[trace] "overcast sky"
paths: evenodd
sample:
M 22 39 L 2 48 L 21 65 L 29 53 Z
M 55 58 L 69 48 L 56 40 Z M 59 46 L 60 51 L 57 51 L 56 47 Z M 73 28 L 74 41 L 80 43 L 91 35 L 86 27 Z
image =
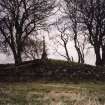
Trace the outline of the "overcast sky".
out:
M 48 50 L 48 57 L 54 59 L 64 59 L 65 61 L 65 58 L 61 56 L 57 53 L 55 51 L 56 47 L 57 49 L 61 54 L 65 54 L 65 52 L 64 48 L 60 47 L 62 46 L 57 46 L 56 43 L 55 45 L 51 39 L 51 37 L 57 38 L 55 36 L 57 32 L 57 31 L 53 25 L 53 29 L 52 27 L 49 34 L 46 32 L 41 32 L 41 35 L 44 35 L 46 38 L 46 42 Z M 89 64 L 94 65 L 95 61 L 95 55 L 93 49 L 91 49 L 90 48 L 89 53 L 85 54 L 85 63 Z M 69 55 L 73 57 L 75 62 L 76 60 L 77 62 L 78 58 L 77 53 L 75 49 L 73 41 L 72 40 L 69 44 L 68 42 Z M 1 53 L 0 56 L 0 63 L 13 63 L 14 62 L 13 57 L 14 56 L 6 56 L 6 55 Z M 49 18 L 48 22 L 52 23 L 62 16 L 63 15 L 65 14 L 62 14 L 62 13 L 58 11 L 56 14 Z M 57 10 L 56 8 L 55 11 Z
M 48 57 L 54 59 L 58 59 L 65 60 L 65 58 L 61 56 L 57 53 L 55 53 L 53 45 L 50 44 L 52 43 L 49 43 L 48 48 L 49 48 L 48 53 Z M 95 55 L 91 49 L 91 53 L 90 51 L 85 57 L 85 63 L 89 64 L 94 65 L 95 61 Z M 13 63 L 14 61 L 12 56 L 7 56 L 4 54 L 0 54 L 0 63 L 4 64 L 7 63 Z M 70 47 L 69 53 L 71 57 L 72 55 L 74 59 L 76 62 L 78 58 L 77 59 L 77 54 L 74 47 L 73 48 L 73 43 Z M 65 54 L 64 50 L 59 47 L 58 50 L 61 54 Z

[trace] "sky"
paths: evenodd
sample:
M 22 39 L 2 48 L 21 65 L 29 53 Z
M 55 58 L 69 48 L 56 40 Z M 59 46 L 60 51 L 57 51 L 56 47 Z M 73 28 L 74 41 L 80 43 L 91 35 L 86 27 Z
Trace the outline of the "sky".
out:
M 48 32 L 42 32 L 41 33 L 40 32 L 41 36 L 45 36 L 46 46 L 48 50 L 47 52 L 48 54 L 48 58 L 55 59 L 67 60 L 62 56 L 59 54 L 61 54 L 65 55 L 65 51 L 63 47 L 58 44 L 55 43 L 55 39 L 57 39 L 56 35 L 55 34 L 57 30 L 55 30 L 54 28 L 50 31 L 49 35 Z M 91 47 L 91 49 L 89 49 L 88 53 L 86 49 L 85 53 L 85 63 L 87 64 L 94 65 L 95 63 L 95 56 L 94 51 Z M 71 41 L 67 44 L 67 46 L 70 57 L 74 57 L 73 58 L 76 63 L 78 60 L 78 58 L 77 53 L 75 48 L 74 43 L 75 42 Z M 0 55 L 0 63 L 2 64 L 9 63 L 13 63 L 14 61 L 13 56 L 8 56 L 2 53 Z M 56 52 L 56 48 L 57 50 L 59 52 Z M 54 40 L 52 38 L 53 36 Z
M 41 32 L 42 37 L 44 35 L 46 39 L 46 42 L 48 50 L 48 58 L 57 59 L 61 59 L 65 60 L 65 58 L 61 56 L 56 52 L 55 53 L 55 49 L 57 49 L 59 53 L 64 54 L 65 56 L 65 51 L 63 47 L 59 46 L 53 42 L 55 40 L 51 40 L 53 36 L 56 40 L 56 34 L 58 33 L 55 27 L 53 26 L 54 27 L 50 29 L 50 33 L 48 35 L 48 33 L 44 31 L 45 32 Z M 85 63 L 93 65 L 95 64 L 95 55 L 93 49 L 89 49 L 91 50 L 86 54 L 85 55 Z M 73 60 L 77 62 L 78 58 L 77 53 L 74 46 L 74 42 L 72 41 L 68 43 L 68 47 L 69 55 L 73 57 L 75 59 Z M 12 63 L 14 62 L 13 57 L 14 56 L 8 56 L 2 53 L 0 55 L 0 63 L 4 64 L 7 63 Z M 52 16 L 48 19 L 48 22 L 50 22 L 50 24 L 54 22 L 63 15 L 59 10 L 57 13 Z M 55 11 L 57 10 L 56 8 Z
M 48 58 L 55 59 L 67 60 L 65 58 L 61 56 L 57 53 L 55 53 L 53 49 L 54 48 L 52 45 L 52 48 L 50 43 L 48 46 L 50 46 L 49 50 L 48 51 Z M 13 63 L 14 63 L 13 57 L 12 56 L 8 56 L 4 54 L 0 54 L 0 64 Z M 91 52 L 88 52 L 90 53 L 85 56 L 85 63 L 87 64 L 94 65 L 95 63 L 95 55 L 91 49 Z M 69 52 L 71 53 L 69 53 L 71 57 L 72 55 L 75 61 L 76 63 L 78 58 L 77 55 L 77 54 L 74 47 L 73 46 L 69 46 L 71 47 Z M 63 54 L 64 54 L 64 50 L 63 50 L 60 48 L 58 48 L 58 51 Z
M 57 47 L 57 45 L 50 41 L 46 42 L 48 43 L 47 46 L 49 50 L 49 55 L 48 53 L 49 58 L 57 59 L 61 59 L 66 60 L 66 59 L 55 51 L 56 48 L 58 52 L 64 55 L 65 55 L 65 51 L 63 47 L 59 45 Z M 95 56 L 93 48 L 90 48 L 87 53 L 87 51 L 86 48 L 84 52 L 85 54 L 85 62 L 86 64 L 95 65 Z M 78 58 L 74 43 L 72 40 L 71 42 L 69 42 L 67 46 L 70 58 L 71 57 L 73 57 L 74 61 L 77 62 L 78 60 Z
M 48 52 L 48 58 L 55 59 L 67 60 L 63 57 L 64 56 L 59 55 L 62 54 L 65 55 L 65 51 L 63 47 L 58 44 L 58 46 L 54 41 L 57 37 L 55 37 L 56 35 L 55 34 L 57 30 L 53 28 L 54 29 L 50 30 L 50 33 L 46 32 L 41 32 L 41 34 L 40 32 L 41 36 L 45 36 L 46 46 L 48 50 L 47 54 Z M 87 53 L 85 50 L 85 63 L 87 64 L 94 65 L 95 63 L 95 56 L 94 51 L 91 47 Z M 78 60 L 78 58 L 77 53 L 75 48 L 74 43 L 73 41 L 70 41 L 67 46 L 70 57 L 72 56 L 75 62 L 79 61 Z M 1 64 L 12 63 L 14 62 L 13 56 L 8 56 L 2 53 L 0 55 L 0 62 Z M 57 49 L 58 52 L 61 54 L 59 54 L 57 53 L 55 49 Z M 54 37 L 54 39 L 53 41 L 52 37 Z

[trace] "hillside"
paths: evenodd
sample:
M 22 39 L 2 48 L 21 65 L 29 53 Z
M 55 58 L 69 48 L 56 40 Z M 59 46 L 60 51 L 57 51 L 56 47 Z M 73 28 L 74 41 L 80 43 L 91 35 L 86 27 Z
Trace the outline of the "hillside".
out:
M 105 68 L 103 67 L 98 67 L 82 64 L 72 63 L 74 62 L 69 63 L 65 61 L 57 60 L 48 60 L 45 62 L 43 62 L 39 60 L 36 60 L 32 61 L 27 61 L 18 66 L 16 66 L 12 64 L 3 65 L 2 63 L 0 66 L 0 82 L 9 81 L 9 82 L 22 81 L 54 81 L 58 82 L 60 81 L 71 82 L 88 81 L 94 81 L 92 82 L 101 81 L 105 81 Z

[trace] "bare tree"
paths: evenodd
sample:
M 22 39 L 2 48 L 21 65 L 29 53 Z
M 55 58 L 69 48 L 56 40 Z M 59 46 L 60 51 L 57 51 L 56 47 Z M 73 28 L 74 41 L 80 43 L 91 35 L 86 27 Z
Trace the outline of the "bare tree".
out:
M 94 50 L 96 57 L 96 65 L 104 65 L 105 63 L 105 47 L 104 43 L 105 31 L 105 1 L 103 0 L 65 0 L 67 4 L 67 5 L 76 7 L 77 9 L 77 14 L 78 14 L 77 16 L 79 20 L 79 22 L 84 26 L 85 24 L 86 29 L 88 32 L 88 37 L 89 41 L 94 48 Z M 102 50 L 102 54 L 101 56 L 101 52 Z
M 105 63 L 105 49 L 104 51 L 105 47 L 104 43 L 105 31 L 105 1 L 103 0 L 85 0 L 84 4 L 81 0 L 78 4 L 79 11 L 82 13 L 82 17 L 83 21 L 86 26 L 89 33 L 89 37 L 88 35 L 90 43 L 93 45 L 96 56 L 96 65 L 104 65 Z M 102 54 L 101 56 L 101 52 L 102 50 Z
M 43 35 L 43 39 L 42 43 L 43 41 L 42 47 L 43 45 L 42 50 L 41 60 L 43 61 L 46 61 L 48 59 L 47 54 L 47 50 L 46 46 L 45 37 Z
M 69 54 L 68 47 L 67 45 L 69 44 L 71 37 L 70 39 L 70 34 L 68 32 L 69 30 L 69 26 L 68 28 L 67 23 L 63 23 L 62 21 L 64 21 L 60 18 L 57 20 L 56 21 L 54 24 L 54 25 L 56 28 L 58 32 L 54 38 L 55 39 L 55 43 L 59 45 L 58 46 L 64 47 L 63 48 L 65 52 L 65 54 L 62 54 L 62 53 L 58 51 L 59 50 L 55 48 L 55 50 L 59 55 L 63 57 L 69 62 L 73 61 L 73 57 L 71 58 Z
M 24 59 L 31 59 L 29 60 L 41 59 L 41 57 L 43 50 L 43 41 L 37 38 L 35 38 L 31 37 L 33 38 L 28 38 L 26 41 L 23 52 Z
M 78 63 L 84 63 L 84 51 L 86 43 L 85 44 L 86 39 L 85 35 L 82 29 L 81 25 L 79 21 L 78 12 L 77 5 L 76 4 L 78 3 L 75 3 L 75 5 L 72 4 L 71 0 L 64 0 L 66 5 L 66 7 L 62 6 L 62 3 L 61 5 L 60 3 L 61 7 L 62 7 L 61 9 L 61 13 L 62 11 L 62 10 L 63 7 L 63 12 L 63 13 L 66 15 L 61 18 L 64 20 L 68 20 L 68 21 L 69 26 L 68 24 L 69 28 L 70 26 L 69 31 L 73 32 L 72 33 L 72 37 L 73 39 L 71 40 L 74 40 L 75 49 L 76 49 L 78 56 Z M 82 40 L 84 41 L 79 40 L 79 38 L 81 31 L 83 35 L 83 36 Z M 81 42 L 85 42 L 83 43 L 81 45 Z M 74 1 L 76 2 L 78 0 L 76 0 Z
M 11 50 L 13 54 L 15 62 L 16 65 L 20 64 L 22 61 L 21 55 L 23 51 L 23 48 L 25 41 L 28 37 L 30 35 L 40 27 L 41 27 L 43 22 L 44 22 L 46 17 L 48 17 L 52 10 L 53 10 L 54 6 L 54 0 L 0 0 L 0 36 L 2 36 L 2 39 L 0 39 L 3 44 L 6 44 L 5 48 L 6 47 L 10 47 Z

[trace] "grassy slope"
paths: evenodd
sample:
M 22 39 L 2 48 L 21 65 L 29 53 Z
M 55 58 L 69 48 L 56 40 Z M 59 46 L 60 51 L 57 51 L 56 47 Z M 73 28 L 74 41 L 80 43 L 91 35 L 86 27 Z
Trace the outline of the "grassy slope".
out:
M 0 65 L 0 81 L 4 80 L 5 81 L 31 81 L 39 79 L 51 80 L 58 81 L 58 82 L 62 80 L 63 81 L 72 81 L 76 82 L 81 81 L 105 81 L 105 68 L 103 67 L 97 67 L 84 64 L 79 64 L 72 62 L 69 63 L 65 61 L 57 60 L 48 60 L 45 62 L 43 62 L 39 60 L 34 60 L 36 61 L 29 61 L 25 62 L 20 65 L 15 67 L 13 64 L 4 65 Z
M 105 85 L 103 82 L 95 84 L 91 82 L 85 83 L 86 82 L 82 83 L 74 84 L 69 82 L 67 85 L 65 82 L 61 83 L 59 81 L 51 83 L 52 82 L 36 82 L 28 83 L 30 82 L 6 83 L 0 83 L 0 105 L 105 105 Z M 96 67 L 91 66 L 87 65 L 83 65 L 74 63 L 68 63 L 64 61 L 54 60 L 49 60 L 48 63 L 49 66 L 56 67 L 63 65 L 63 67 L 68 67 L 75 70 L 75 68 L 78 69 L 83 70 L 87 69 L 86 70 L 90 69 L 90 70 L 95 68 L 96 70 Z M 35 67 L 34 63 L 38 61 L 31 61 L 29 62 L 25 62 L 21 65 L 17 67 L 19 68 L 17 70 L 21 71 L 22 70 L 26 70 L 26 71 L 34 68 Z M 3 70 L 8 70 L 6 71 L 13 69 L 15 70 L 16 69 L 13 64 L 9 64 L 11 65 L 0 65 L 0 69 Z M 101 67 L 97 67 L 97 69 L 101 70 Z
M 97 67 L 84 64 L 80 64 L 72 62 L 69 63 L 65 61 L 61 60 L 54 60 L 50 59 L 45 62 L 40 61 L 40 60 L 29 61 L 23 62 L 21 65 L 17 66 L 13 65 L 15 64 L 0 64 L 0 82 L 9 81 L 7 82 L 14 81 L 32 81 L 40 79 L 43 80 L 43 79 L 45 80 L 60 81 L 71 81 L 75 82 L 82 81 L 95 81 L 93 82 L 100 81 L 105 81 L 105 67 Z
M 22 83 L 4 84 L 0 84 L 0 105 L 104 105 L 105 103 L 105 84 L 98 84 L 88 83 L 74 84 L 50 83 L 44 84 L 46 83 L 37 83 L 33 82 L 31 83 Z

